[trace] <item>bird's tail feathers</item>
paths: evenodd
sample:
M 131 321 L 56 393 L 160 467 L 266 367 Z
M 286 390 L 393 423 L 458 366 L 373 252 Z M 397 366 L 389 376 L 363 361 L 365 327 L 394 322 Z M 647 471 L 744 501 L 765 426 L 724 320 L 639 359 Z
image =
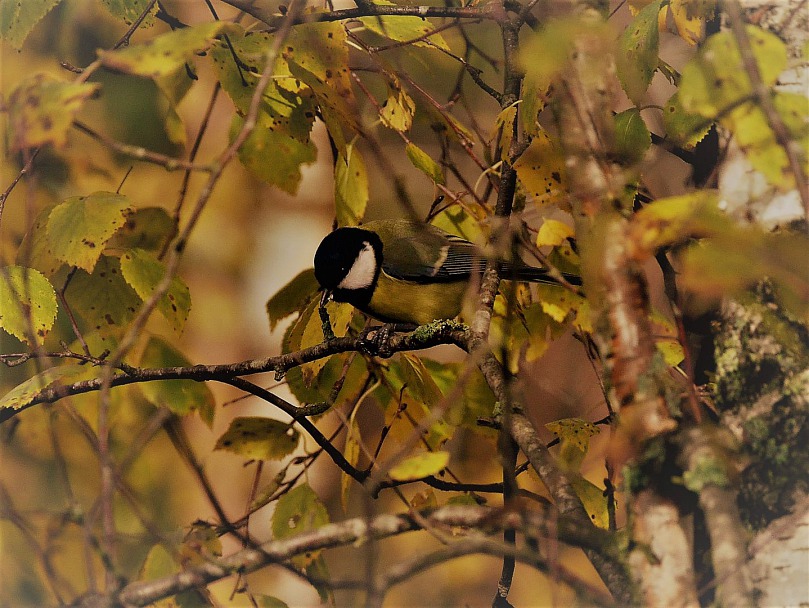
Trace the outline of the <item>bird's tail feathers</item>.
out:
M 559 281 L 552 277 L 548 270 L 544 268 L 529 266 L 518 266 L 515 270 L 509 263 L 503 266 L 501 274 L 502 278 L 507 280 L 515 278 L 520 281 L 549 284 L 559 284 Z M 563 272 L 562 277 L 569 283 L 576 286 L 582 285 L 581 277 L 577 275 Z

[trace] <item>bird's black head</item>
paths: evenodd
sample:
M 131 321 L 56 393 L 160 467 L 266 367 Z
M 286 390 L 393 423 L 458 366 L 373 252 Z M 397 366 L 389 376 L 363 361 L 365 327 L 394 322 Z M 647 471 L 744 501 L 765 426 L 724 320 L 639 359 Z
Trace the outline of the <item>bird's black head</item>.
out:
M 378 266 L 381 261 L 382 244 L 377 234 L 368 230 L 352 227 L 344 227 L 336 230 L 325 237 L 319 246 L 315 254 L 314 261 L 315 276 L 321 287 L 328 290 L 347 289 L 361 289 L 368 288 L 372 281 L 366 281 L 368 270 L 359 267 L 355 269 L 355 274 L 359 273 L 364 276 L 356 276 L 361 283 L 355 287 L 344 283 L 355 265 L 362 259 L 370 269 L 374 282 L 378 273 Z M 369 255 L 369 247 L 373 252 L 373 256 Z

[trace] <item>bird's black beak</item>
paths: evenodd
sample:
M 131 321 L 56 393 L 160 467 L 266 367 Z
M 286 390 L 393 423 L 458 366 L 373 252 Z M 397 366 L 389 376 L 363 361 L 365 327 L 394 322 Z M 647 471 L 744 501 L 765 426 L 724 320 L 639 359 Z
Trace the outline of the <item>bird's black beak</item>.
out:
M 332 298 L 332 290 L 328 289 L 324 289 L 323 292 L 320 302 L 320 308 L 325 307 L 325 306 Z

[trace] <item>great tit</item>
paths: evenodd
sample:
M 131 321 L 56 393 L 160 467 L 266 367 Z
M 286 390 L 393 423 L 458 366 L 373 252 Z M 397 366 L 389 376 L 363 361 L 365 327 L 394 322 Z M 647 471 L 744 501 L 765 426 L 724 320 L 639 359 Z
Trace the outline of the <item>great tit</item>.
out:
M 439 319 L 452 319 L 461 312 L 463 299 L 471 278 L 482 273 L 486 262 L 471 242 L 430 225 L 406 220 L 380 220 L 368 222 L 359 227 L 340 227 L 322 239 L 314 258 L 315 277 L 325 292 L 324 299 L 330 296 L 336 301 L 348 303 L 377 319 L 387 323 L 412 323 L 420 325 Z M 502 269 L 505 277 L 524 281 L 557 284 L 546 269 L 519 264 L 516 268 L 504 263 Z M 581 284 L 579 277 L 565 274 L 565 279 L 574 284 Z

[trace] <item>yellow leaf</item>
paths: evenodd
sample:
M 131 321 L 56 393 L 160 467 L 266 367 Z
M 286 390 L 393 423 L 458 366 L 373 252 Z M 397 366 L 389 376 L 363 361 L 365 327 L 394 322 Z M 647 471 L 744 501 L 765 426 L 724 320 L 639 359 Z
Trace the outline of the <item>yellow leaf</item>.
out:
M 319 344 L 324 339 L 322 322 L 318 311 L 319 303 L 316 299 L 311 305 L 311 309 L 301 338 L 300 347 L 305 348 Z M 355 309 L 349 304 L 345 303 L 329 302 L 326 308 L 330 318 L 333 331 L 338 338 L 344 336 L 347 330 Z M 305 364 L 300 367 L 305 381 L 309 386 L 330 359 L 330 357 L 319 359 Z M 300 321 L 304 319 L 302 314 Z
M 383 105 L 380 113 L 380 117 L 384 125 L 394 130 L 401 132 L 405 132 L 410 129 L 415 111 L 415 101 L 400 86 L 398 82 L 393 82 L 388 88 L 388 96 L 386 101 Z
M 437 474 L 449 464 L 450 454 L 444 451 L 438 451 L 436 452 L 426 452 L 407 458 L 389 470 L 389 474 L 392 479 L 399 481 L 409 481 L 421 479 L 428 476 Z
M 590 305 L 586 299 L 580 306 L 577 311 L 575 320 L 574 321 L 574 325 L 580 330 L 587 333 L 593 332 L 593 328 Z
M 666 364 L 672 367 L 679 365 L 685 358 L 683 346 L 675 339 L 667 338 L 665 339 L 657 339 L 655 345 L 658 351 L 662 354 Z
M 11 152 L 51 144 L 58 148 L 66 145 L 68 133 L 75 115 L 86 101 L 98 92 L 100 84 L 80 83 L 67 83 L 59 81 L 47 74 L 38 74 L 25 80 L 10 93 L 7 102 Z
M 343 455 L 348 463 L 355 467 L 358 462 L 360 454 L 360 446 L 355 436 L 358 431 L 356 427 L 352 426 L 347 435 L 343 451 Z M 345 512 L 348 512 L 348 504 L 350 489 L 355 479 L 343 471 L 341 474 L 341 504 Z
M 229 428 L 218 440 L 214 449 L 228 451 L 245 458 L 261 460 L 278 460 L 291 454 L 296 449 L 299 442 L 299 433 L 288 423 L 264 417 L 249 416 L 234 418 L 231 422 Z
M 533 139 L 530 145 L 513 165 L 524 188 L 537 206 L 542 207 L 555 204 L 563 208 L 568 207 L 568 195 L 567 191 L 564 156 L 560 148 L 548 135 L 546 131 L 541 131 Z
M 547 218 L 543 223 L 538 232 L 536 243 L 538 247 L 549 246 L 559 246 L 569 238 L 574 236 L 574 231 L 572 227 L 565 223 L 560 221 Z
M 563 323 L 571 312 L 575 312 L 581 306 L 584 301 L 582 297 L 575 294 L 563 287 L 558 285 L 546 285 L 542 284 L 537 286 L 537 291 L 543 311 L 554 319 L 557 323 Z
M 551 422 L 545 424 L 545 427 L 562 441 L 568 441 L 574 444 L 581 450 L 586 452 L 589 447 L 589 441 L 591 437 L 599 433 L 600 429 L 594 424 L 579 418 L 567 418 Z
M 574 490 L 579 497 L 587 513 L 595 525 L 603 529 L 609 529 L 609 518 L 607 506 L 608 502 L 608 498 L 604 495 L 604 490 L 596 486 L 587 480 L 580 476 L 571 478 L 571 484 Z
M 705 4 L 691 0 L 670 0 L 669 6 L 677 31 L 681 38 L 691 45 L 695 45 L 703 38 L 705 30 L 705 20 L 701 12 L 695 9 L 695 4 Z

